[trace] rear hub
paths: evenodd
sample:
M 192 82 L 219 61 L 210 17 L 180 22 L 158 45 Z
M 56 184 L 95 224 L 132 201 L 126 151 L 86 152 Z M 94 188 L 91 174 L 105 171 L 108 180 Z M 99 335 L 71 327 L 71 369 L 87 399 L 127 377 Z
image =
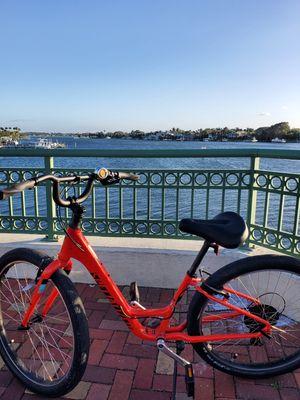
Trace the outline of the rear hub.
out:
M 277 309 L 272 306 L 265 304 L 251 304 L 247 309 L 250 313 L 267 321 L 272 325 L 276 324 L 280 316 L 280 314 L 277 310 Z M 259 322 L 247 316 L 244 316 L 244 322 L 247 327 L 251 333 L 258 332 L 262 330 L 264 328 L 265 324 Z

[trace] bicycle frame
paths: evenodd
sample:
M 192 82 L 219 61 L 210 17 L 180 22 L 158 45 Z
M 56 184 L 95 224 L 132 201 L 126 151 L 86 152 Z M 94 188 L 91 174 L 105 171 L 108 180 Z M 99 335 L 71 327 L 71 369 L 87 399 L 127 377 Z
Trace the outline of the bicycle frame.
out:
M 80 229 L 73 229 L 69 227 L 61 249 L 57 258 L 48 265 L 41 274 L 34 289 L 30 305 L 25 314 L 21 325 L 24 330 L 29 328 L 30 320 L 46 286 L 47 281 L 56 270 L 62 269 L 69 273 L 72 268 L 71 257 L 84 265 L 128 327 L 135 335 L 144 340 L 155 341 L 162 339 L 169 341 L 183 341 L 188 343 L 209 342 L 236 339 L 258 338 L 264 334 L 269 334 L 271 327 L 269 322 L 251 313 L 246 310 L 230 304 L 228 300 L 217 297 L 208 293 L 201 286 L 202 279 L 186 275 L 168 305 L 162 308 L 155 308 L 145 309 L 137 304 L 129 304 L 103 264 L 99 259 Z M 222 334 L 191 336 L 184 332 L 188 322 L 182 323 L 171 327 L 170 322 L 176 306 L 185 292 L 190 286 L 211 300 L 222 305 L 232 311 L 203 317 L 202 321 L 206 323 L 233 318 L 243 315 L 251 318 L 264 326 L 262 332 Z M 45 317 L 53 304 L 58 294 L 54 288 L 44 304 L 41 316 Z M 142 324 L 139 320 L 148 317 L 158 318 L 162 320 L 157 328 L 150 328 Z M 259 304 L 259 300 L 224 286 L 227 292 Z

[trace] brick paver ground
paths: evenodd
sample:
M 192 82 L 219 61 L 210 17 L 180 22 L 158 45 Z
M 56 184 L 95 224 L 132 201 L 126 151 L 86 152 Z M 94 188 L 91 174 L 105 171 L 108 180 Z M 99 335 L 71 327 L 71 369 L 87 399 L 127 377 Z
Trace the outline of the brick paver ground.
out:
M 167 400 L 171 399 L 172 374 L 172 362 L 169 358 L 158 352 L 154 344 L 143 342 L 131 334 L 126 326 L 116 314 L 110 305 L 99 292 L 97 287 L 77 283 L 77 288 L 84 302 L 90 326 L 91 349 L 88 366 L 82 380 L 74 390 L 65 396 L 65 399 L 84 400 Z M 195 362 L 194 368 L 196 379 L 196 399 L 209 400 L 231 400 L 235 399 L 244 400 L 300 400 L 300 370 L 272 379 L 257 381 L 234 378 L 213 369 L 201 360 L 193 351 L 192 346 L 186 345 L 183 355 Z M 0 358 L 0 400 L 36 400 L 42 398 L 27 391 L 12 375 L 3 364 Z M 154 288 L 141 288 L 141 301 L 148 306 L 162 306 L 167 303 L 174 291 Z M 177 400 L 187 399 L 186 395 L 183 375 L 179 375 Z M 129 290 L 125 286 L 124 293 Z M 188 305 L 188 298 L 184 301 Z

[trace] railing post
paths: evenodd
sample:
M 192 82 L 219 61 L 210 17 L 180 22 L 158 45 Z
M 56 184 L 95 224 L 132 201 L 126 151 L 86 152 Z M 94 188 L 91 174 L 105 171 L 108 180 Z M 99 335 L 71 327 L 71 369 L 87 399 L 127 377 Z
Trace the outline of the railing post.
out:
M 57 241 L 58 239 L 57 235 L 55 235 L 54 228 L 54 224 L 53 217 L 54 219 L 55 208 L 52 197 L 52 186 L 50 181 L 46 181 L 46 193 L 47 215 L 47 223 L 48 227 L 47 230 L 47 234 L 45 238 L 45 240 L 50 241 Z M 54 166 L 53 160 L 53 156 L 45 156 L 44 158 L 45 174 L 51 174 Z
M 260 164 L 260 158 L 255 156 L 252 156 L 250 160 L 250 177 L 249 184 L 248 199 L 247 218 L 247 222 L 249 230 L 250 232 L 251 230 L 251 225 L 256 223 L 255 222 L 256 215 L 257 195 L 257 190 L 254 190 L 255 176 L 255 171 L 259 170 Z M 250 235 L 249 233 L 248 243 L 249 244 L 250 239 Z

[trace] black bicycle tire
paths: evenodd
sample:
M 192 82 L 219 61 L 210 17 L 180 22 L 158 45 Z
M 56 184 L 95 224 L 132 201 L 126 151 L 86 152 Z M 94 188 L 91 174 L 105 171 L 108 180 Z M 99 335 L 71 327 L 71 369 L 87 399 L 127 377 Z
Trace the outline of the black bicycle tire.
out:
M 50 387 L 33 382 L 11 358 L 11 350 L 5 348 L 5 342 L 2 337 L 3 333 L 3 325 L 1 313 L 0 314 L 0 354 L 10 371 L 31 391 L 44 396 L 51 397 L 59 397 L 71 391 L 81 379 L 85 371 L 88 359 L 90 342 L 89 337 L 89 333 L 87 320 L 83 304 L 73 283 L 63 270 L 57 270 L 51 277 L 51 279 L 59 291 L 67 307 L 73 328 L 74 338 L 74 355 L 72 365 L 67 375 L 62 378 L 57 384 Z M 51 262 L 51 258 L 42 252 L 26 248 L 17 248 L 6 253 L 0 259 L 0 277 L 8 266 L 17 261 L 24 261 L 37 266 L 43 265 L 44 268 Z
M 217 271 L 207 278 L 206 283 L 210 286 L 216 288 L 221 289 L 226 282 L 248 272 L 252 272 L 264 269 L 280 269 L 298 273 L 300 274 L 300 260 L 289 256 L 273 255 L 262 255 L 260 256 L 247 257 L 229 264 Z M 205 343 L 197 343 L 192 345 L 200 357 L 215 368 L 231 375 L 247 378 L 265 378 L 290 372 L 300 367 L 300 351 L 295 355 L 289 360 L 289 356 L 285 358 L 286 362 L 282 365 L 278 362 L 274 364 L 266 363 L 264 368 L 261 363 L 259 367 L 254 365 L 250 369 L 241 364 L 233 363 L 220 357 L 216 357 L 216 355 L 208 349 Z M 187 328 L 188 334 L 192 336 L 201 335 L 199 320 L 208 301 L 206 297 L 197 291 L 190 302 L 187 319 Z

